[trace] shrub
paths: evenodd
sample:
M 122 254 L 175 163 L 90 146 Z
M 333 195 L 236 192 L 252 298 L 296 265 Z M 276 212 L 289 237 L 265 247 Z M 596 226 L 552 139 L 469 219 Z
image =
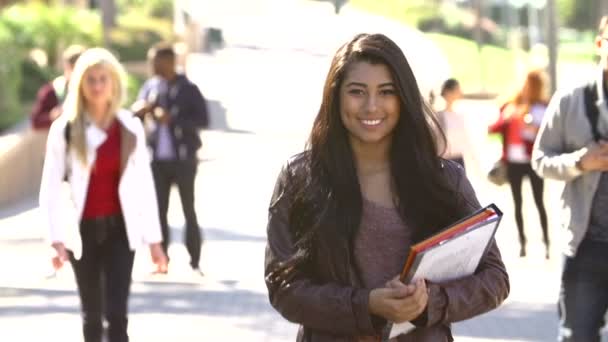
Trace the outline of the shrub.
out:
M 110 38 L 110 48 L 117 53 L 121 61 L 137 61 L 146 60 L 147 50 L 153 45 L 161 41 L 171 41 L 173 37 L 172 25 L 170 21 L 156 18 L 151 18 L 135 10 L 131 10 L 118 18 L 118 24 L 116 28 L 112 30 Z
M 23 101 L 28 102 L 34 100 L 39 88 L 44 84 L 51 80 L 54 72 L 52 68 L 40 66 L 30 58 L 25 58 L 21 61 L 20 69 L 22 76 L 22 82 L 19 91 L 19 98 Z
M 420 18 L 417 25 L 418 29 L 424 32 L 437 32 L 455 36 L 470 40 L 475 40 L 476 19 L 474 14 L 470 9 L 466 9 L 450 4 L 446 4 L 439 7 L 439 11 L 435 12 L 430 16 Z M 502 30 L 491 18 L 486 17 L 482 23 L 482 39 L 484 44 L 502 46 L 506 45 Z
M 173 0 L 118 0 L 117 4 L 121 12 L 123 12 L 135 10 L 143 15 L 157 18 L 172 19 L 173 17 Z
M 25 113 L 21 105 L 22 101 L 29 101 L 33 100 L 38 89 L 43 83 L 49 80 L 52 73 L 52 67 L 57 66 L 60 52 L 66 47 L 71 44 L 77 43 L 91 46 L 101 44 L 101 26 L 99 15 L 92 11 L 78 10 L 70 7 L 56 6 L 50 7 L 40 3 L 32 3 L 23 5 L 14 5 L 4 9 L 0 13 L 0 85 L 0 129 L 7 128 L 24 117 Z M 48 67 L 41 67 L 26 57 L 29 51 L 35 48 L 40 48 L 48 58 Z
M 24 115 L 21 112 L 19 104 L 19 89 L 21 82 L 20 62 L 25 54 L 13 43 L 10 30 L 0 23 L 0 84 L 3 86 L 0 86 L 0 131 L 11 126 L 19 120 Z
M 139 91 L 142 85 L 145 80 L 143 76 L 136 75 L 128 72 L 127 77 L 127 99 L 123 105 L 127 107 L 134 103 L 137 97 Z
M 4 10 L 0 16 L 0 21 L 9 29 L 15 44 L 25 49 L 41 48 L 47 53 L 49 65 L 54 66 L 59 58 L 58 54 L 68 45 L 76 43 L 92 46 L 101 44 L 101 22 L 98 14 L 92 11 L 80 10 L 69 7 L 57 6 L 51 7 L 38 3 L 24 5 L 14 5 Z
M 164 40 L 162 36 L 154 32 L 150 31 L 132 29 L 118 28 L 111 33 L 110 48 L 113 52 L 115 52 L 121 61 L 124 62 L 146 60 L 147 56 L 147 52 L 150 47 L 156 43 Z
M 149 0 L 144 2 L 147 9 L 148 14 L 153 17 L 171 19 L 173 16 L 173 1 L 169 0 Z

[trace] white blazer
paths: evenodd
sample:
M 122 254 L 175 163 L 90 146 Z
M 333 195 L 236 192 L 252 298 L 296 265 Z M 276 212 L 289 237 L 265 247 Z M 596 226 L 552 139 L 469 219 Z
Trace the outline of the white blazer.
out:
M 87 127 L 85 133 L 87 149 L 87 165 L 85 166 L 77 159 L 75 151 L 71 148 L 69 155 L 66 155 L 65 127 L 68 121 L 62 114 L 51 126 L 48 136 L 39 199 L 39 204 L 43 219 L 48 225 L 48 242 L 63 242 L 68 249 L 72 250 L 76 258 L 80 258 L 82 249 L 79 231 L 79 224 L 84 208 L 90 177 L 90 170 L 96 159 L 96 150 L 107 138 L 106 132 L 92 124 Z M 116 116 L 121 124 L 121 177 L 119 183 L 119 198 L 125 222 L 129 246 L 133 250 L 143 245 L 161 242 L 162 238 L 158 212 L 157 199 L 151 170 L 149 153 L 147 149 L 143 127 L 139 119 L 133 116 L 131 112 L 121 109 Z M 66 188 L 62 185 L 67 165 L 69 169 L 69 186 L 73 208 L 65 208 L 64 202 L 59 200 L 61 192 Z

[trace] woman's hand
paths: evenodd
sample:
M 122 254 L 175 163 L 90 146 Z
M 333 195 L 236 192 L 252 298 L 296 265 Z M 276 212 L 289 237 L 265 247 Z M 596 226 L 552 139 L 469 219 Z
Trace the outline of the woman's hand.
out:
M 63 265 L 63 264 L 69 260 L 69 257 L 66 249 L 64 244 L 61 242 L 54 242 L 52 245 L 55 251 L 55 256 L 52 257 L 52 263 L 55 270 L 59 270 Z
M 168 272 L 168 260 L 166 256 L 160 243 L 155 243 L 150 245 L 150 252 L 153 263 L 158 267 L 154 273 L 162 273 L 164 274 Z
M 388 282 L 384 288 L 376 288 L 370 292 L 369 301 L 370 312 L 385 318 L 390 321 L 398 323 L 415 320 L 425 309 L 428 303 L 428 296 L 425 281 L 421 279 L 412 284 L 407 285 L 402 283 L 398 278 L 395 278 Z

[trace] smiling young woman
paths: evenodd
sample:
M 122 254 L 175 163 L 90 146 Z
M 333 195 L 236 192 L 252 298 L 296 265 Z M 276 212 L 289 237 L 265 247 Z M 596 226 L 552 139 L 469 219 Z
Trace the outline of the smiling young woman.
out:
M 403 284 L 397 280 L 410 246 L 481 207 L 460 165 L 438 157 L 437 138 L 443 139 L 434 116 L 423 101 L 413 73 L 403 53 L 393 41 L 381 34 L 360 34 L 342 46 L 334 56 L 325 84 L 322 102 L 311 132 L 306 150 L 290 159 L 283 168 L 278 178 L 269 208 L 268 237 L 265 265 L 265 275 L 271 303 L 285 318 L 301 325 L 297 341 L 374 341 L 379 339 L 387 322 L 411 321 L 419 327 L 412 332 L 398 337 L 399 341 L 451 341 L 450 323 L 475 316 L 498 306 L 509 294 L 509 281 L 496 244 L 492 243 L 475 274 L 454 282 L 442 284 L 419 280 L 411 284 Z

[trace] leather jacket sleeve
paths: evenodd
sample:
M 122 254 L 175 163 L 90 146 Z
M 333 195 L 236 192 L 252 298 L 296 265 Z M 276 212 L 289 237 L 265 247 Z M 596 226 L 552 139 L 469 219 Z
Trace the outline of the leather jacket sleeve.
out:
M 265 278 L 271 304 L 283 317 L 292 322 L 297 323 L 312 329 L 338 335 L 372 335 L 378 333 L 374 326 L 368 307 L 369 294 L 372 289 L 363 289 L 332 283 L 321 283 L 315 282 L 314 277 L 306 272 L 302 266 L 293 260 L 297 252 L 289 226 L 289 212 L 291 205 L 290 191 L 289 186 L 290 172 L 288 163 L 281 171 L 274 190 L 270 205 L 267 231 L 268 239 L 265 258 Z
M 429 299 L 426 320 L 423 320 L 423 326 L 432 326 L 438 324 L 447 324 L 468 319 L 489 311 L 499 306 L 508 296 L 510 289 L 509 278 L 501 258 L 500 252 L 494 239 L 491 246 L 473 275 L 460 279 L 439 284 L 429 283 Z M 476 197 L 473 189 L 465 175 L 462 167 L 450 162 L 447 168 L 448 176 L 457 179 L 458 189 L 469 208 L 470 212 L 473 212 L 481 207 Z

